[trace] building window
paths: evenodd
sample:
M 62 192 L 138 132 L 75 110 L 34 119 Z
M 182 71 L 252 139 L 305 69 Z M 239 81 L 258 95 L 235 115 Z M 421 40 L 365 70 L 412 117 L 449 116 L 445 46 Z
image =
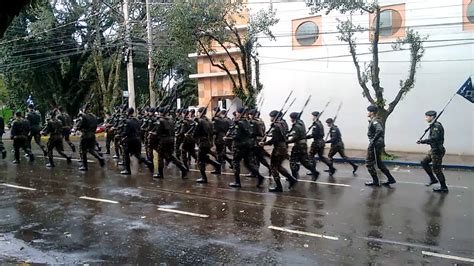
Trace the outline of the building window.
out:
M 466 16 L 468 20 L 470 23 L 474 23 L 474 1 L 472 1 L 468 4 L 466 12 Z
M 390 36 L 394 34 L 400 29 L 401 25 L 402 18 L 399 12 L 395 10 L 389 9 L 385 10 L 383 10 L 380 14 L 380 35 L 383 36 Z
M 309 46 L 314 44 L 318 38 L 319 30 L 317 24 L 311 21 L 308 21 L 301 23 L 298 27 L 296 31 L 296 39 L 300 46 Z

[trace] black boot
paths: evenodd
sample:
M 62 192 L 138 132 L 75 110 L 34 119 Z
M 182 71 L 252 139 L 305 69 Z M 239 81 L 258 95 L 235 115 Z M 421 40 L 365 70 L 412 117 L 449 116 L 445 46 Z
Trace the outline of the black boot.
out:
M 353 165 L 353 172 L 352 170 L 353 175 L 356 175 L 357 169 L 358 171 L 358 166 L 357 165 Z
M 317 181 L 317 180 L 319 177 L 320 173 L 316 170 L 315 169 L 311 171 L 312 173 L 312 181 Z
M 88 171 L 88 167 L 83 165 L 79 168 L 79 171 Z
M 433 188 L 434 193 L 435 192 L 444 193 L 448 193 L 448 191 L 449 191 L 447 186 L 445 182 L 444 181 L 440 181 L 440 184 L 441 186 L 437 188 Z
M 229 184 L 230 187 L 239 188 L 241 187 L 240 176 L 241 175 L 236 174 L 235 177 L 235 182 Z
M 264 182 L 265 178 L 261 175 L 260 174 L 257 176 L 258 180 L 256 187 L 258 188 L 262 188 L 261 187 Z
M 6 158 L 7 154 L 6 150 L 2 150 L 2 159 L 5 159 Z
M 275 184 L 277 185 L 269 189 L 269 192 L 283 192 L 283 190 L 282 185 L 280 180 L 278 179 L 279 180 L 275 180 Z
M 196 180 L 196 183 L 204 184 L 208 183 L 207 176 L 205 172 L 205 167 L 204 167 L 200 169 L 201 176 L 200 178 Z
M 125 175 L 131 175 L 131 171 L 130 171 L 126 169 L 122 171 L 121 170 L 120 174 Z
M 164 170 L 163 168 L 159 168 L 158 171 L 158 173 L 154 175 L 153 174 L 153 178 L 162 179 L 164 178 Z
M 52 159 L 49 159 L 49 161 L 46 165 L 47 168 L 51 168 L 55 167 L 54 163 Z
M 430 182 L 424 185 L 428 187 L 434 184 L 438 183 L 438 180 L 435 179 L 433 180 L 434 179 L 430 180 Z

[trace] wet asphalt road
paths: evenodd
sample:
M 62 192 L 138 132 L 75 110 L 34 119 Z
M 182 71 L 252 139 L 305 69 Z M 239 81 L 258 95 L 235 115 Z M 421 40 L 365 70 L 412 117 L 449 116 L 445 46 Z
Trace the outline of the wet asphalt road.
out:
M 373 263 L 394 264 L 431 263 L 435 264 L 474 263 L 474 172 L 445 171 L 450 189 L 449 194 L 436 194 L 422 184 L 428 180 L 422 170 L 415 168 L 390 168 L 399 182 L 392 188 L 366 188 L 363 183 L 369 178 L 365 167 L 360 167 L 357 177 L 352 176 L 351 168 L 345 165 L 337 165 L 339 171 L 330 179 L 325 172 L 316 184 L 301 169 L 301 180 L 294 190 L 276 195 L 267 192 L 269 180 L 265 182 L 265 189 L 255 189 L 256 179 L 243 177 L 243 189 L 231 189 L 226 185 L 233 180 L 231 175 L 209 176 L 210 183 L 206 185 L 195 184 L 198 172 L 189 173 L 189 180 L 181 180 L 173 165 L 165 170 L 166 179 L 157 181 L 152 179 L 147 169 L 133 164 L 133 176 L 121 176 L 116 162 L 108 157 L 106 169 L 100 168 L 96 162 L 90 164 L 88 173 L 80 173 L 77 161 L 68 166 L 64 160 L 56 160 L 57 168 L 45 169 L 43 157 L 31 165 L 25 158 L 20 165 L 11 165 L 12 154 L 0 162 L 0 262 L 63 263 L 156 263 L 179 264 L 251 263 L 306 264 L 362 264 Z M 11 150 L 11 142 L 6 141 L 7 150 Z M 322 164 L 317 164 L 320 171 L 325 168 Z M 100 202 L 92 199 L 102 199 L 108 202 Z M 268 177 L 267 169 L 261 171 Z

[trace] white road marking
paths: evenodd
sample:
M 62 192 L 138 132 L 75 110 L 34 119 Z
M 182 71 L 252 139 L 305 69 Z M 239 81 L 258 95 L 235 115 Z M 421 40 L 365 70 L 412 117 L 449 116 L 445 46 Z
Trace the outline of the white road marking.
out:
M 189 212 L 177 210 L 166 208 L 159 208 L 156 210 L 167 212 L 173 213 L 186 215 L 191 216 L 203 218 L 208 218 L 209 216 L 210 215 L 202 214 L 201 214 Z
M 34 188 L 27 187 L 15 185 L 11 184 L 4 183 L 0 184 L 2 186 L 14 188 L 26 190 L 32 191 L 36 191 L 36 189 Z
M 351 185 L 338 183 L 332 183 L 316 181 L 306 180 L 299 179 L 298 182 L 314 183 L 318 184 L 327 185 L 336 186 L 347 187 L 351 187 Z
M 438 257 L 448 259 L 461 261 L 466 262 L 474 263 L 474 259 L 462 257 L 455 256 L 442 254 L 430 252 L 428 251 L 422 251 L 422 255 L 429 256 Z
M 359 237 L 367 241 L 371 241 L 383 243 L 387 244 L 398 245 L 406 246 L 411 247 L 429 249 L 438 249 L 430 246 L 418 244 L 405 242 L 396 241 L 383 239 L 370 237 Z
M 338 237 L 325 235 L 312 233 L 308 232 L 301 231 L 288 229 L 280 227 L 270 226 L 268 226 L 269 229 L 286 232 L 303 235 L 321 238 L 333 240 L 339 240 L 339 238 Z
M 80 199 L 82 199 L 94 201 L 103 202 L 108 203 L 117 204 L 120 202 L 104 199 L 96 198 L 84 196 L 81 196 Z

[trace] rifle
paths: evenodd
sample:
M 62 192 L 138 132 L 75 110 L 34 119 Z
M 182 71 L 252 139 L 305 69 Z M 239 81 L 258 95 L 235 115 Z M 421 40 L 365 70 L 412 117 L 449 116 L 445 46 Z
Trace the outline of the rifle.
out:
M 321 111 L 317 117 L 317 119 L 319 119 L 325 111 L 329 105 L 331 101 L 330 99 L 326 104 L 322 111 Z M 307 136 L 311 130 L 314 126 L 314 122 L 308 129 L 306 133 Z
M 338 107 L 336 114 L 333 119 L 333 123 L 335 123 L 337 119 L 339 113 L 342 107 L 343 103 L 344 102 L 341 102 Z M 329 130 L 326 136 L 325 141 L 327 141 L 329 137 L 330 133 L 330 132 Z
M 452 100 L 456 94 L 454 94 L 451 98 L 445 105 L 440 112 L 436 117 L 430 124 L 428 128 L 426 129 L 425 130 L 423 134 L 419 139 L 418 141 L 421 141 L 423 138 L 428 132 L 431 128 L 434 123 L 435 123 L 444 112 L 446 108 Z
M 212 98 L 211 98 L 206 106 L 204 110 L 206 110 L 202 112 L 199 117 L 194 120 L 197 120 L 203 118 L 203 116 L 204 116 L 206 112 L 205 112 L 208 108 L 211 102 L 212 102 Z M 189 134 L 194 131 L 194 130 L 196 127 L 198 123 L 198 121 L 195 121 L 188 131 L 184 134 Z
M 310 95 L 306 101 L 301 111 L 301 113 L 300 111 L 297 117 L 297 119 L 298 121 L 301 117 L 305 108 L 306 108 L 312 96 Z M 293 124 L 291 128 L 288 132 L 287 135 L 288 135 L 293 131 L 294 127 L 295 124 Z
M 273 128 L 274 127 L 274 123 L 283 118 L 286 114 L 293 104 L 295 102 L 296 98 L 294 99 L 293 100 L 287 108 L 286 111 L 283 112 L 285 106 L 288 101 L 290 96 L 292 95 L 293 91 L 291 91 L 289 95 L 285 101 L 284 104 L 281 109 L 278 113 L 276 119 L 275 117 L 275 122 L 270 125 L 270 127 L 264 135 L 262 139 L 263 140 L 266 138 Z

